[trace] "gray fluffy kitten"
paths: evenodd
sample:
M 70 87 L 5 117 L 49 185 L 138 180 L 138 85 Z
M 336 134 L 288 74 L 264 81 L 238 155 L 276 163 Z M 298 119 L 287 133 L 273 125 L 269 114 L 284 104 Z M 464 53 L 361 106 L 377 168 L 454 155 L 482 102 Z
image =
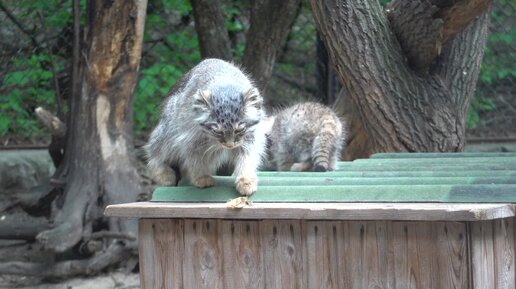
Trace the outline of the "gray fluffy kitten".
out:
M 277 115 L 269 117 L 266 121 L 268 125 L 268 160 L 267 169 L 271 169 L 281 171 L 322 171 L 335 170 L 337 161 L 339 160 L 341 151 L 344 145 L 344 139 L 345 135 L 342 123 L 336 114 L 330 108 L 318 103 L 311 102 L 297 104 L 280 111 Z
M 198 187 L 212 187 L 216 184 L 212 177 L 218 168 L 226 164 L 234 168 L 236 190 L 243 195 L 249 195 L 257 191 L 257 180 L 256 171 L 261 162 L 265 149 L 265 131 L 262 120 L 266 117 L 262 106 L 263 100 L 259 92 L 248 77 L 238 68 L 232 64 L 218 59 L 206 59 L 193 68 L 178 81 L 165 102 L 161 118 L 158 125 L 153 131 L 145 148 L 148 155 L 148 167 L 154 180 L 162 185 L 176 185 L 179 179 L 178 173 L 188 176 L 192 184 Z

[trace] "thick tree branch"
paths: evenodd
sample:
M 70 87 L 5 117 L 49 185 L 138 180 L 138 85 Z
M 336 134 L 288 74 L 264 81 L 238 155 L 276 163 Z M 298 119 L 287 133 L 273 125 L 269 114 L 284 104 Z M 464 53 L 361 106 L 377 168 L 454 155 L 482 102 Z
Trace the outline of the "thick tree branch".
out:
M 465 116 L 470 105 L 471 99 L 475 91 L 478 78 L 483 57 L 484 49 L 488 33 L 488 26 L 491 9 L 486 9 L 483 13 L 471 22 L 450 41 L 436 61 L 431 73 L 439 76 L 447 81 L 450 96 L 459 113 Z M 462 130 L 465 130 L 465 118 L 460 120 L 462 123 Z
M 113 242 L 105 251 L 97 252 L 93 257 L 82 260 L 63 261 L 52 264 L 44 263 L 22 262 L 17 261 L 0 263 L 0 273 L 6 274 L 25 275 L 37 276 L 53 278 L 62 278 L 77 275 L 92 275 L 100 272 L 107 267 L 120 262 L 129 258 L 132 254 L 131 250 L 127 249 L 121 242 Z
M 243 65 L 257 83 L 259 88 L 264 92 L 267 82 L 271 76 L 278 51 L 282 43 L 286 39 L 289 30 L 296 17 L 300 0 L 284 0 L 280 1 L 272 0 L 253 0 L 251 3 L 251 14 L 250 27 L 246 37 L 246 45 L 242 61 Z
M 491 5 L 492 0 L 462 0 L 449 2 L 438 0 L 427 1 L 419 0 L 415 1 L 411 0 L 398 0 L 390 3 L 386 9 L 386 12 L 392 28 L 398 39 L 411 67 L 418 72 L 422 73 L 426 73 L 444 48 L 457 34 L 465 28 L 467 24 L 477 17 Z
M 49 130 L 52 135 L 59 137 L 65 137 L 66 131 L 66 126 L 58 117 L 54 115 L 49 111 L 41 107 L 37 107 L 35 110 L 36 115 L 39 119 Z
M 317 88 L 313 86 L 308 84 L 301 79 L 297 79 L 290 76 L 286 74 L 278 72 L 274 72 L 274 76 L 280 79 L 286 83 L 301 90 L 308 92 L 312 94 L 317 94 Z
M 464 116 L 462 107 L 459 103 L 472 96 L 464 93 L 459 100 L 454 97 L 450 85 L 455 82 L 445 76 L 444 71 L 430 75 L 415 74 L 405 62 L 402 50 L 389 28 L 388 21 L 376 0 L 363 0 L 319 1 L 311 0 L 312 8 L 315 21 L 341 79 L 345 95 L 349 96 L 357 119 L 362 122 L 363 131 L 367 134 L 372 152 L 393 151 L 460 151 L 464 145 Z M 483 23 L 473 30 L 471 35 L 464 38 L 464 44 L 455 55 L 458 57 L 449 61 L 457 63 L 468 60 L 470 55 L 478 56 L 477 50 L 467 46 L 477 39 L 481 39 Z M 469 75 L 470 70 L 461 72 Z M 446 66 L 453 67 L 449 62 Z M 466 85 L 474 86 L 473 82 Z M 474 78 L 467 78 L 468 82 Z
M 3 217 L 0 223 L 0 239 L 9 239 L 30 240 L 34 240 L 37 234 L 41 231 L 50 229 L 51 225 L 47 219 L 43 217 L 32 217 L 20 210 L 12 213 L 3 213 L 2 216 Z
M 492 4 L 493 0 L 464 0 L 460 1 L 457 1 L 453 6 L 440 9 L 436 16 L 443 19 L 444 23 L 443 28 L 443 43 L 445 45 L 456 36 L 459 32 L 463 31 L 468 24 L 476 18 L 484 13 Z
M 201 54 L 202 58 L 217 58 L 227 60 L 232 60 L 229 37 L 225 25 L 224 16 L 220 7 L 220 1 L 216 0 L 191 0 L 195 22 L 195 27 L 197 32 Z
M 56 168 L 59 166 L 63 158 L 64 152 L 64 148 L 66 133 L 66 125 L 56 116 L 54 116 L 51 112 L 41 107 L 35 109 L 36 115 L 45 126 L 50 130 L 52 136 L 52 140 L 48 148 L 49 153 Z M 57 98 L 61 98 L 58 95 Z

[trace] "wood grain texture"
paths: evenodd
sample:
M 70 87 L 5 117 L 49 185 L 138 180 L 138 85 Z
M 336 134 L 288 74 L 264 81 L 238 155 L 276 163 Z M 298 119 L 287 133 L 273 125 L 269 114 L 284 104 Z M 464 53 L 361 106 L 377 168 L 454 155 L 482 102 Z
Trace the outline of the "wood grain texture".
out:
M 167 219 L 141 219 L 139 222 L 139 246 L 140 284 L 142 289 L 165 288 L 182 288 L 183 276 L 183 262 L 184 258 L 183 253 L 183 223 L 181 220 Z
M 493 227 L 491 222 L 477 222 L 471 224 L 471 257 L 472 285 L 474 289 L 496 289 L 495 284 L 495 273 Z
M 495 274 L 496 281 L 495 286 L 496 289 L 514 289 L 516 285 L 515 274 L 515 250 L 516 245 L 514 237 L 514 218 L 507 219 L 491 221 L 493 224 L 494 242 Z
M 463 204 L 409 203 L 255 203 L 251 206 L 240 210 L 228 209 L 225 204 L 217 203 L 180 203 L 158 202 L 138 202 L 116 205 L 111 205 L 106 208 L 105 214 L 109 216 L 149 218 L 204 218 L 209 219 L 213 218 L 220 219 L 303 219 L 332 220 L 400 220 L 423 221 L 478 221 L 512 217 L 516 216 L 516 204 Z
M 343 225 L 347 226 L 348 237 L 342 240 L 349 242 L 349 257 L 345 259 L 347 263 L 347 268 L 350 268 L 350 274 L 349 279 L 352 286 L 348 288 L 394 288 L 392 283 L 394 267 L 390 266 L 393 262 L 389 259 L 388 250 L 392 250 L 386 229 L 386 222 L 380 221 L 378 222 L 347 222 Z
M 338 276 L 340 273 L 338 266 L 337 244 L 336 231 L 334 238 L 333 228 L 339 226 L 338 222 L 318 222 L 314 221 L 306 223 L 306 249 L 307 269 L 306 274 L 308 278 L 307 288 L 312 289 L 317 289 L 321 288 L 330 289 L 337 289 L 342 287 L 338 283 Z
M 264 289 L 264 266 L 262 254 L 262 248 L 261 235 L 259 221 L 220 221 L 220 227 L 222 238 L 223 266 L 224 267 L 223 282 L 225 289 Z
M 395 275 L 395 288 L 468 288 L 468 271 L 466 227 L 465 223 L 443 222 L 422 223 L 418 222 L 393 222 L 392 226 Z
M 514 232 L 515 224 L 514 219 L 506 219 L 468 223 L 462 222 L 351 221 L 263 220 L 144 219 L 140 221 L 140 257 L 142 288 L 184 289 L 189 288 L 296 288 L 338 289 L 359 288 L 391 289 L 402 288 L 454 289 L 459 288 L 509 289 L 515 286 L 514 255 L 515 251 Z
M 467 226 L 465 223 L 453 222 L 435 222 L 437 223 L 432 223 L 433 233 L 437 247 L 438 261 L 438 268 L 439 284 L 441 288 L 467 288 L 469 280 L 468 259 L 468 247 Z
M 471 224 L 472 238 L 471 254 L 472 270 L 472 281 L 474 289 L 513 289 L 516 287 L 515 274 L 515 253 L 516 251 L 514 218 L 508 218 L 499 220 L 480 222 Z
M 298 220 L 267 220 L 261 222 L 262 246 L 264 257 L 265 288 L 302 289 L 307 289 L 307 275 L 305 274 L 307 264 L 304 228 L 302 228 L 302 222 Z
M 219 222 L 216 220 L 202 220 L 188 219 L 184 221 L 184 248 L 183 275 L 183 287 L 172 287 L 175 288 L 218 289 L 224 288 L 223 281 L 223 274 L 224 270 L 223 266 L 222 247 L 222 236 L 219 235 Z

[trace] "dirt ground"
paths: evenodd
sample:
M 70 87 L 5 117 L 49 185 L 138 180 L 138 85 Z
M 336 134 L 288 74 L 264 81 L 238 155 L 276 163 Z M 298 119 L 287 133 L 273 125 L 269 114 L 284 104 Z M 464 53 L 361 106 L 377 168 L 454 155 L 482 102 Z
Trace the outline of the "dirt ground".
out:
M 129 273 L 129 274 L 118 272 L 114 272 L 108 274 L 92 277 L 76 278 L 65 280 L 58 282 L 43 282 L 38 278 L 33 277 L 0 275 L 0 288 L 3 289 L 136 289 L 140 288 L 138 273 Z

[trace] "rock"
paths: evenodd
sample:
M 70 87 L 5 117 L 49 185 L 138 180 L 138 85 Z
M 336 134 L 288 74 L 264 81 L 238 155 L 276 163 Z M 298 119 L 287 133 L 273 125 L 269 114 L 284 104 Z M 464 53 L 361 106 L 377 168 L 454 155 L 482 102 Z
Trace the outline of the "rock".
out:
M 4 151 L 0 151 L 0 195 L 21 193 L 25 192 L 47 180 L 53 175 L 55 168 L 47 150 L 6 150 Z

